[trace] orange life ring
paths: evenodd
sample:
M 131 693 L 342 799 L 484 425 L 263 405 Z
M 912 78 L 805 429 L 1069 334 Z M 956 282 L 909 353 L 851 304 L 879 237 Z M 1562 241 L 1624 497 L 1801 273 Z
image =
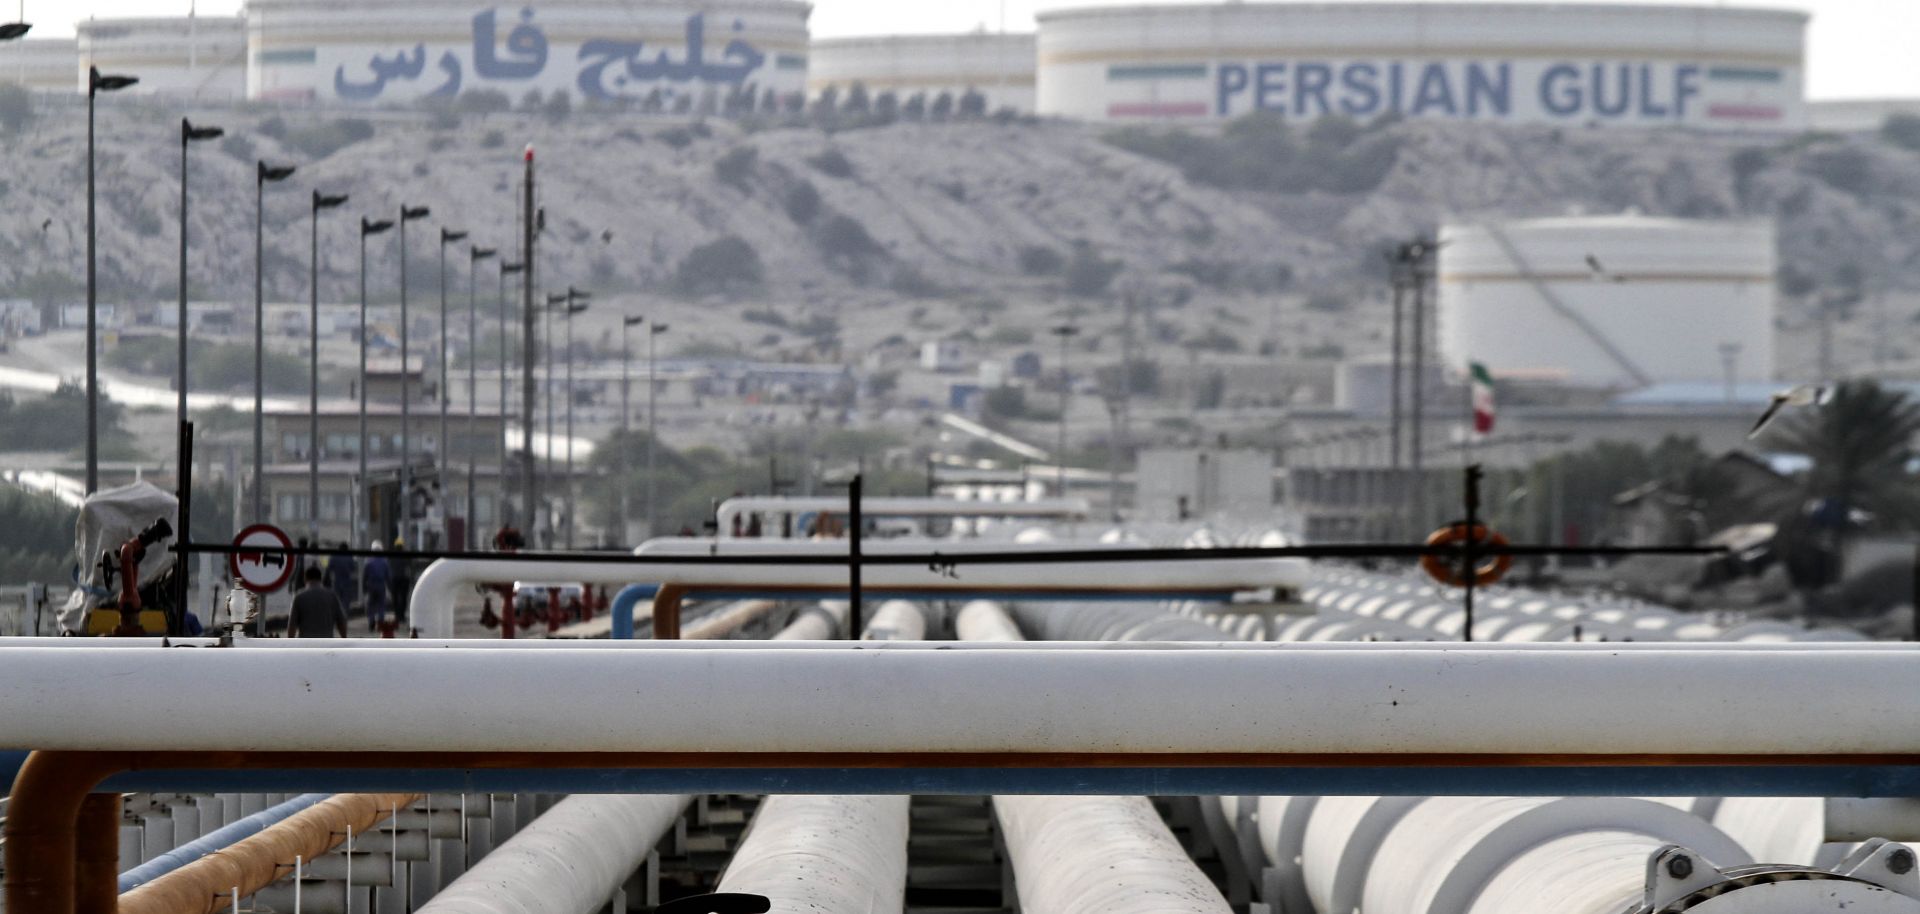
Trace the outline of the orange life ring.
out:
M 1509 541 L 1501 534 L 1482 524 L 1476 524 L 1470 529 L 1465 522 L 1456 522 L 1434 531 L 1426 540 L 1428 547 L 1454 547 L 1466 545 L 1470 539 L 1476 548 L 1509 545 Z M 1430 577 L 1443 584 L 1456 587 L 1465 587 L 1469 580 L 1455 557 L 1441 554 L 1428 554 L 1421 557 L 1421 566 Z M 1513 563 L 1512 555 L 1501 553 L 1486 556 L 1484 561 L 1472 569 L 1472 583 L 1477 587 L 1495 584 L 1507 574 Z

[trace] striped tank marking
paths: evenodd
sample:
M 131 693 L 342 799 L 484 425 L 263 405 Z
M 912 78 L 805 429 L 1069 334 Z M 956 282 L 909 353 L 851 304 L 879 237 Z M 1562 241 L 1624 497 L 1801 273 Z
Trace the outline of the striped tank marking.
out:
M 1107 116 L 1113 118 L 1206 117 L 1211 110 L 1207 102 L 1190 102 L 1186 103 L 1114 103 L 1107 108 Z
M 1708 117 L 1715 119 L 1751 121 L 1780 121 L 1784 116 L 1782 109 L 1774 106 L 1714 104 L 1708 107 Z
M 268 50 L 258 52 L 255 56 L 256 63 L 263 65 L 286 65 L 313 64 L 317 62 L 317 49 L 309 47 L 304 48 Z
M 1115 65 L 1108 68 L 1107 78 L 1110 82 L 1117 81 L 1201 79 L 1208 77 L 1209 68 L 1207 64 L 1201 63 L 1188 64 L 1140 65 Z
M 1743 67 L 1710 67 L 1707 72 L 1708 79 L 1714 81 L 1777 83 L 1783 81 L 1784 75 L 1781 70 Z
M 776 58 L 775 65 L 777 70 L 789 70 L 806 71 L 808 64 L 807 56 L 792 54 L 779 54 Z

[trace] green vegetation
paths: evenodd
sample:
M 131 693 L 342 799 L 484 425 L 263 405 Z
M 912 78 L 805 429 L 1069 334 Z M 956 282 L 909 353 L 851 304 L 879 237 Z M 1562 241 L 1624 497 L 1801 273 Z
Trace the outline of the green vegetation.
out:
M 0 440 L 8 451 L 67 451 L 84 446 L 86 434 L 86 398 L 84 389 L 77 384 L 63 382 L 51 395 L 19 401 L 9 392 L 0 391 Z M 102 439 L 111 439 L 126 434 L 120 425 L 124 410 L 118 403 L 102 398 L 99 409 Z
M 808 163 L 823 174 L 840 179 L 850 179 L 855 175 L 855 169 L 850 159 L 837 149 L 829 148 L 823 152 L 807 159 Z
M 15 584 L 27 582 L 60 583 L 70 581 L 74 565 L 72 532 L 75 528 L 78 512 L 54 496 L 0 485 L 0 582 Z
M 330 121 L 288 130 L 282 142 L 310 161 L 324 159 L 336 152 L 354 144 L 373 138 L 376 132 L 374 126 L 370 121 L 360 118 L 341 118 Z
M 1058 251 L 1050 247 L 1037 245 L 1021 247 L 1018 256 L 1020 269 L 1023 274 L 1036 277 L 1057 275 L 1065 267 L 1065 261 Z
M 228 391 L 244 388 L 251 391 L 254 368 L 254 349 L 249 345 L 207 342 L 197 339 L 189 339 L 190 389 Z M 175 341 L 156 337 L 123 339 L 118 345 L 106 352 L 107 364 L 124 371 L 148 376 L 171 378 L 177 375 L 177 345 Z M 266 390 L 270 393 L 299 393 L 307 391 L 310 369 L 305 359 L 269 350 L 263 357 Z
M 31 93 L 22 86 L 16 83 L 0 84 L 0 127 L 12 135 L 24 129 L 32 120 L 34 115 Z
M 1072 258 L 1066 263 L 1064 275 L 1067 291 L 1080 297 L 1097 297 L 1104 294 L 1125 266 L 1121 261 L 1104 259 L 1086 242 L 1077 242 Z
M 1324 117 L 1307 127 L 1304 138 L 1296 136 L 1296 129 L 1281 115 L 1265 112 L 1248 115 L 1228 123 L 1219 136 L 1208 136 L 1180 129 L 1124 128 L 1106 135 L 1110 144 L 1178 167 L 1190 181 L 1220 188 L 1286 193 L 1317 191 L 1344 194 L 1366 193 L 1378 187 L 1396 163 L 1401 139 L 1387 128 L 1392 120 L 1379 119 L 1364 127 L 1344 117 Z
M 1906 114 L 1893 114 L 1888 117 L 1881 129 L 1881 137 L 1888 143 L 1920 153 L 1920 115 Z
M 745 192 L 749 190 L 749 184 L 756 171 L 758 159 L 757 151 L 753 146 L 743 145 L 731 149 L 714 162 L 714 170 L 717 178 L 723 183 Z
M 673 282 L 674 290 L 682 295 L 695 296 L 717 293 L 727 293 L 757 288 L 764 282 L 764 269 L 755 249 L 745 239 L 730 235 L 695 248 L 678 264 Z

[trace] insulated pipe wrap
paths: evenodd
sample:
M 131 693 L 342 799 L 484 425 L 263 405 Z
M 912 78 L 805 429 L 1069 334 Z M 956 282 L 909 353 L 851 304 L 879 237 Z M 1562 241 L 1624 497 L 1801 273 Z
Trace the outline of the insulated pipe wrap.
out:
M 311 861 L 343 843 L 349 830 L 357 834 L 373 828 L 398 809 L 405 809 L 419 798 L 413 794 L 350 794 L 330 797 L 271 826 L 119 896 L 119 914 L 215 914 L 232 906 L 232 899 L 225 897 L 237 885 L 242 895 L 249 895 L 289 874 L 295 857 Z
M 417 910 L 417 914 L 589 914 L 602 908 L 627 878 L 645 862 L 648 853 L 671 828 L 692 799 L 685 796 L 574 795 L 562 801 L 488 855 Z
M 1139 797 L 996 796 L 993 801 L 1014 870 L 1021 910 L 1049 914 L 1231 914 L 1232 909 L 1194 863 L 1147 799 Z
M 773 900 L 773 914 L 900 914 L 904 907 L 910 796 L 817 796 L 779 795 L 766 798 L 754 815 L 752 826 L 721 879 L 718 891 L 758 894 Z
M 245 817 L 192 841 L 155 856 L 145 863 L 121 873 L 119 877 L 119 890 L 123 893 L 184 866 L 208 854 L 255 834 L 299 812 L 327 799 L 328 794 L 313 793 L 301 795 L 260 813 Z

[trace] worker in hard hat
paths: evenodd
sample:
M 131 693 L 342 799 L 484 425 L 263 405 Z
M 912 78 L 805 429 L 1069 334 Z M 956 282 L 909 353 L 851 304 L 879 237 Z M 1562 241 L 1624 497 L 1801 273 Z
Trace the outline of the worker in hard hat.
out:
M 370 631 L 377 631 L 385 620 L 390 607 L 391 567 L 383 556 L 375 555 L 367 560 L 363 570 L 362 587 L 367 619 Z M 377 541 L 370 544 L 373 550 L 380 551 L 383 545 Z

